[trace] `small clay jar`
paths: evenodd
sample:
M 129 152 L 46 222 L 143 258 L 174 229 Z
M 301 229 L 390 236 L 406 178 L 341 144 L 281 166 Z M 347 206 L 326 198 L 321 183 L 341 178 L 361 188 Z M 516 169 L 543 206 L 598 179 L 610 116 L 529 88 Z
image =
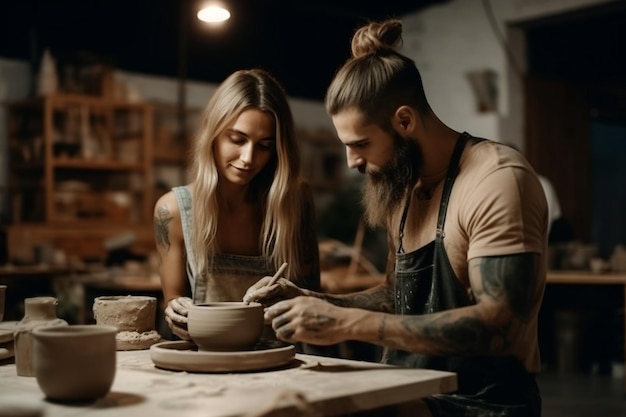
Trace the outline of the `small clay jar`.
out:
M 19 376 L 35 376 L 34 366 L 33 339 L 32 333 L 36 328 L 59 326 L 67 326 L 68 324 L 65 320 L 58 318 L 56 313 L 57 299 L 53 297 L 35 297 L 31 298 L 26 298 L 24 303 L 25 307 L 25 314 L 22 320 L 18 322 L 14 330 L 14 351 L 17 374 Z

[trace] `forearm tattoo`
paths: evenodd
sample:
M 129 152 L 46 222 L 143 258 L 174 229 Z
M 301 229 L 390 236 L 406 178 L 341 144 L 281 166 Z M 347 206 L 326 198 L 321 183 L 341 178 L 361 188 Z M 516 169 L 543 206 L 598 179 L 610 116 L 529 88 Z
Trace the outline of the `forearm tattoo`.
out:
M 433 314 L 417 316 L 408 316 L 402 321 L 402 325 L 413 338 L 415 343 L 426 342 L 432 351 L 445 355 L 462 355 L 500 353 L 505 352 L 513 342 L 515 329 L 530 320 L 533 309 L 539 255 L 533 254 L 519 254 L 511 256 L 488 257 L 470 263 L 472 280 L 477 280 L 481 285 L 474 285 L 473 289 L 477 302 L 486 301 L 504 306 L 498 313 L 496 318 L 488 321 L 475 310 L 462 315 L 458 311 L 452 310 Z
M 395 311 L 394 294 L 393 289 L 388 286 L 383 284 L 365 291 L 347 295 L 342 295 L 322 294 L 321 298 L 331 303 L 341 307 L 359 308 L 374 311 L 387 312 L 391 313 Z
M 170 248 L 171 244 L 169 237 L 169 233 L 168 226 L 173 218 L 166 207 L 159 207 L 156 214 L 154 218 L 154 230 L 156 245 L 163 248 L 167 251 Z
M 412 333 L 421 332 L 423 337 L 442 355 L 463 355 L 478 354 L 501 353 L 507 347 L 505 333 L 502 329 L 489 326 L 478 317 L 453 318 L 449 313 L 445 312 L 432 317 L 424 316 L 407 318 L 403 323 L 404 327 Z

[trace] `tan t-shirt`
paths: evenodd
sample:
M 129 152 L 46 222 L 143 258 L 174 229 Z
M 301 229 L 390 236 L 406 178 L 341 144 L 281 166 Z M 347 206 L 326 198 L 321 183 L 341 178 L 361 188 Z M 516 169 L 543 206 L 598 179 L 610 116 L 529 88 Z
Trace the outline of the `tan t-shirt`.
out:
M 510 147 L 497 142 L 484 141 L 476 144 L 468 143 L 460 160 L 459 169 L 451 194 L 444 227 L 444 245 L 449 259 L 456 275 L 471 297 L 471 290 L 468 277 L 468 261 L 473 258 L 531 252 L 541 254 L 540 269 L 535 280 L 533 318 L 519 333 L 519 340 L 513 342 L 513 354 L 521 360 L 530 372 L 539 372 L 540 364 L 537 337 L 537 318 L 545 286 L 548 218 L 546 198 L 539 180 L 533 169 L 520 153 Z M 445 171 L 434 177 L 421 179 L 426 186 L 436 183 L 430 198 L 414 197 L 410 206 L 404 231 L 403 245 L 405 252 L 410 252 L 427 244 L 435 239 L 436 222 L 442 193 Z M 398 238 L 400 216 L 396 216 L 391 229 L 390 262 L 394 261 Z

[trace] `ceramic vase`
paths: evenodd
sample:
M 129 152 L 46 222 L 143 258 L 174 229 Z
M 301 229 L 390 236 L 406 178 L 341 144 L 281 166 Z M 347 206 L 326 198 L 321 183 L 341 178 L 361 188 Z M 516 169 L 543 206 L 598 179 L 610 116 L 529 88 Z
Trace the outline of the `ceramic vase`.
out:
M 33 339 L 32 331 L 38 328 L 58 326 L 67 326 L 68 324 L 65 320 L 58 318 L 56 313 L 57 299 L 54 297 L 34 297 L 32 298 L 26 298 L 24 303 L 25 307 L 25 314 L 22 320 L 15 326 L 14 333 L 15 361 L 16 365 L 17 375 L 22 376 L 35 376 L 34 368 Z
M 48 49 L 46 49 L 43 54 L 39 71 L 37 81 L 37 92 L 39 96 L 44 96 L 50 94 L 56 93 L 58 89 L 58 79 L 55 60 Z

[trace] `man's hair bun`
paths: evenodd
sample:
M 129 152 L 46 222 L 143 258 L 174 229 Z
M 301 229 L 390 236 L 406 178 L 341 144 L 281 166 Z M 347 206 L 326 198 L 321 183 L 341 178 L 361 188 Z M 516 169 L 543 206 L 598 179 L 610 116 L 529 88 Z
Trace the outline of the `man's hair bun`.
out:
M 395 19 L 392 19 L 381 22 L 373 22 L 358 29 L 355 33 L 352 39 L 351 46 L 353 58 L 357 58 L 383 50 L 395 50 L 401 45 L 402 39 L 402 21 Z

